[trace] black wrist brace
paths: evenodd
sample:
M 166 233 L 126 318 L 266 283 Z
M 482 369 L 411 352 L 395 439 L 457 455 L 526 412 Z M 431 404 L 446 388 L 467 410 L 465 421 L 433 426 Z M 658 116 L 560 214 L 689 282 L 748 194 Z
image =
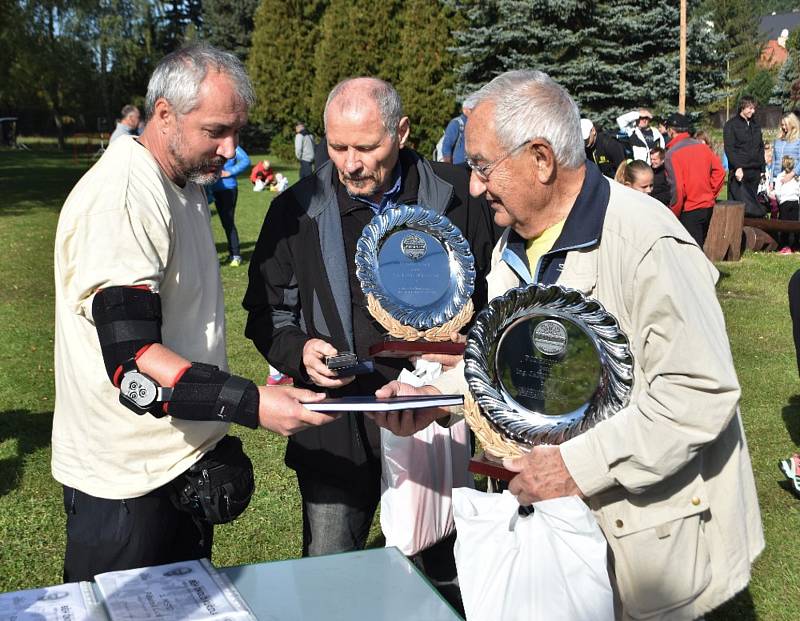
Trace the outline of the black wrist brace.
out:
M 183 374 L 175 385 L 168 403 L 168 414 L 176 418 L 185 420 L 231 422 L 255 429 L 259 426 L 258 410 L 260 397 L 256 386 L 252 381 L 221 371 L 217 366 L 194 362 Z

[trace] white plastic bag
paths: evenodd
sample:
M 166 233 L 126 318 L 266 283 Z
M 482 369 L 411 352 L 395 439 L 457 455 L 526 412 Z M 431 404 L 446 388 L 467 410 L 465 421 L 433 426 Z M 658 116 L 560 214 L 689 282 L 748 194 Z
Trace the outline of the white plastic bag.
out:
M 382 487 L 380 521 L 387 547 L 396 545 L 405 555 L 412 555 L 433 545 L 453 532 L 452 491 L 454 487 L 474 487 L 474 481 L 468 470 L 468 463 L 471 455 L 468 428 L 463 420 L 447 428 L 434 423 L 410 437 L 399 437 L 381 428 L 382 460 Z M 441 374 L 441 364 L 418 360 L 414 374 L 404 370 L 399 377 L 400 381 L 419 386 L 431 381 Z
M 412 555 L 433 545 L 453 532 L 452 491 L 454 487 L 473 486 L 473 480 L 467 469 L 470 456 L 468 430 L 463 419 L 447 429 L 435 423 L 409 437 L 399 437 L 381 428 L 382 454 L 382 488 L 380 521 L 387 547 L 396 545 L 405 555 Z
M 253 187 L 253 191 L 256 192 L 260 192 L 264 190 L 266 184 L 265 183 L 262 179 L 257 179 L 254 184 Z
M 607 571 L 607 543 L 596 521 L 586 505 L 577 497 L 558 498 L 535 503 L 533 515 L 519 516 L 517 499 L 507 491 L 502 494 L 490 494 L 468 489 L 458 489 L 453 492 L 454 513 L 457 531 L 455 556 L 461 593 L 468 621 L 610 621 L 614 619 L 612 591 Z

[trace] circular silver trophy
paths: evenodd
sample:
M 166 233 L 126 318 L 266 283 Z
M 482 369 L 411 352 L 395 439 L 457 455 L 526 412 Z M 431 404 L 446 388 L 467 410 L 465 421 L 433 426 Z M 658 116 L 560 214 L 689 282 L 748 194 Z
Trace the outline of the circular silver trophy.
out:
M 532 446 L 542 444 L 559 444 L 579 434 L 612 415 L 627 404 L 633 383 L 633 360 L 626 337 L 621 331 L 615 318 L 597 301 L 577 291 L 556 285 L 532 285 L 514 289 L 495 299 L 479 314 L 468 336 L 465 354 L 465 375 L 473 398 L 465 401 L 465 414 L 468 422 L 480 439 L 486 452 L 496 457 L 518 456 Z
M 369 311 L 392 337 L 409 341 L 446 341 L 469 321 L 473 313 L 471 298 L 474 289 L 475 275 L 474 259 L 467 242 L 457 227 L 446 217 L 418 205 L 400 205 L 375 216 L 364 229 L 355 249 L 356 274 L 366 297 Z

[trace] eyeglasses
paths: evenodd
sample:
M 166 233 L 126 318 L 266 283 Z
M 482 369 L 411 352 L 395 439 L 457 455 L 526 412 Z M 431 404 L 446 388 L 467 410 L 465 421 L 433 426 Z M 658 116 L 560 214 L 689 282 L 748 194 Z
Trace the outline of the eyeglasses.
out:
M 481 165 L 477 165 L 471 158 L 467 157 L 465 158 L 465 162 L 476 175 L 481 182 L 485 183 L 489 181 L 489 177 L 491 173 L 499 164 L 532 141 L 532 139 L 528 139 L 518 145 L 499 158 L 491 162 Z

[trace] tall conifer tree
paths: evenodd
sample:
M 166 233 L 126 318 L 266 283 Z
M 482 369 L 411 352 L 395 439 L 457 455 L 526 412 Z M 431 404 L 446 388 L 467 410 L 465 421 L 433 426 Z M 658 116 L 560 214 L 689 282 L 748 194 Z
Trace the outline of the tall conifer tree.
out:
M 678 74 L 679 17 L 677 6 L 658 0 L 542 0 L 533 4 L 522 0 L 461 0 L 456 3 L 467 18 L 469 26 L 456 34 L 459 64 L 459 89 L 473 90 L 499 73 L 513 69 L 539 69 L 551 75 L 573 95 L 585 115 L 607 127 L 615 127 L 614 119 L 622 112 L 640 106 L 673 111 L 677 104 Z M 687 101 L 691 106 L 709 102 L 709 95 L 718 96 L 722 75 L 719 68 L 718 35 L 705 24 L 698 13 L 690 22 L 689 67 L 690 87 Z M 495 44 L 496 53 L 492 56 L 489 41 Z
M 453 9 L 429 0 L 407 0 L 402 13 L 400 39 L 400 77 L 395 85 L 404 103 L 404 110 L 411 120 L 411 143 L 424 155 L 431 153 L 446 124 L 457 112 L 454 71 L 455 55 L 448 49 L 453 43 L 451 31 L 459 18 Z
M 204 39 L 213 45 L 236 54 L 240 59 L 245 60 L 249 51 L 252 33 L 254 26 L 253 19 L 259 0 L 203 0 L 203 25 L 202 32 Z
M 327 5 L 327 0 L 262 0 L 255 16 L 251 50 L 248 60 L 248 70 L 255 87 L 257 102 L 251 113 L 251 120 L 262 127 L 269 138 L 281 133 L 284 143 L 291 141 L 295 123 L 300 120 L 307 121 L 311 116 L 312 89 L 314 81 L 314 51 L 319 39 L 319 23 Z
M 786 44 L 788 56 L 778 72 L 770 104 L 781 106 L 784 111 L 789 111 L 797 107 L 797 101 L 795 98 L 797 94 L 796 89 L 793 91 L 793 85 L 800 84 L 800 30 L 795 30 L 790 36 Z
M 315 62 L 316 71 L 313 86 L 312 107 L 310 119 L 313 127 L 318 131 L 322 130 L 324 105 L 331 88 L 344 78 L 360 75 L 369 75 L 381 78 L 396 84 L 400 71 L 399 20 L 403 3 L 399 0 L 365 0 L 355 3 L 350 0 L 331 0 L 321 23 L 321 38 L 316 49 Z

